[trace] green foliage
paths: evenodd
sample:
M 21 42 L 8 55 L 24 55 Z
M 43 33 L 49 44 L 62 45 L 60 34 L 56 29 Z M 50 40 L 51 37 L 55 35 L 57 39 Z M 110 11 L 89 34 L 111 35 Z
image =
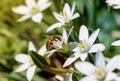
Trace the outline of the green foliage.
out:
M 72 77 L 73 81 L 79 81 L 81 77 L 80 75 L 82 74 L 74 72 Z
M 62 10 L 64 3 L 64 2 L 68 2 L 71 6 L 74 1 L 76 2 L 76 9 L 75 11 L 80 13 L 80 18 L 78 18 L 72 21 L 71 23 L 75 26 L 74 28 L 74 32 L 70 35 L 70 39 L 71 41 L 78 40 L 77 37 L 78 36 L 77 34 L 81 25 L 84 24 L 92 31 L 96 29 L 97 27 L 101 29 L 99 37 L 98 37 L 100 42 L 102 42 L 106 47 L 106 51 L 104 52 L 105 56 L 109 56 L 109 57 L 113 56 L 118 53 L 119 53 L 119 47 L 110 47 L 111 42 L 118 38 L 112 37 L 112 35 L 111 34 L 113 30 L 118 30 L 120 29 L 118 24 L 117 24 L 115 20 L 114 13 L 118 13 L 118 10 L 113 10 L 109 11 L 107 8 L 107 5 L 104 0 L 49 0 L 52 2 L 52 6 L 43 12 L 43 17 L 42 22 L 38 24 L 39 23 L 32 22 L 32 20 L 30 19 L 23 22 L 17 22 L 16 20 L 20 18 L 22 16 L 12 12 L 11 8 L 12 8 L 19 5 L 24 4 L 24 0 L 1 0 L 0 5 L 0 81 L 26 81 L 26 79 L 24 73 L 20 74 L 13 73 L 14 69 L 17 67 L 17 63 L 14 58 L 15 56 L 16 55 L 20 53 L 26 53 L 27 55 L 28 51 L 27 49 L 28 47 L 28 41 L 32 41 L 38 50 L 44 43 L 45 43 L 47 38 L 48 34 L 54 34 L 52 33 L 60 34 L 61 30 L 59 29 L 55 29 L 54 31 L 47 34 L 46 33 L 46 29 L 51 25 L 57 21 L 53 15 L 52 11 L 58 12 L 62 11 Z M 46 68 L 49 65 L 45 58 L 39 55 L 35 52 L 31 51 L 30 54 L 32 57 L 35 64 L 42 69 L 44 69 L 43 64 Z M 44 79 L 38 75 L 40 74 L 36 74 L 34 80 L 34 81 L 38 81 L 38 79 L 41 81 L 45 81 L 47 80 L 42 80 Z M 75 72 L 73 75 L 74 81 L 77 81 L 75 77 L 78 75 Z M 66 70 L 61 70 L 58 72 L 67 72 L 68 70 L 64 69 Z M 49 68 L 52 71 L 57 69 L 51 68 L 53 69 Z

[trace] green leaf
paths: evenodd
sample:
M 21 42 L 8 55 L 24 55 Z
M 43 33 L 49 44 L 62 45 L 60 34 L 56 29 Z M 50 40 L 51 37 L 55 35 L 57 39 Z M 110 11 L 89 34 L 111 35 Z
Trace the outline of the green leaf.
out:
M 37 66 L 43 70 L 53 74 L 64 73 L 72 73 L 74 71 L 67 69 L 61 69 L 50 67 L 44 57 L 40 55 L 33 51 L 31 51 L 29 52 L 34 62 Z
M 72 77 L 73 81 L 79 81 L 81 77 L 81 73 L 76 72 L 78 73 L 74 72 Z
M 29 52 L 34 62 L 39 68 L 44 69 L 44 66 L 47 65 L 48 65 L 48 64 L 45 58 L 42 56 L 33 51 L 31 51 Z

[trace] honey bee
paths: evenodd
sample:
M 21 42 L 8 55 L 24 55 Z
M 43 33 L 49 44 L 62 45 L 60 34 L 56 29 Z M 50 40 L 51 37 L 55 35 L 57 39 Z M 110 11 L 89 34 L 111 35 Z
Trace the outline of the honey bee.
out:
M 58 35 L 53 35 L 49 37 L 46 43 L 46 46 L 47 50 L 50 50 L 58 48 L 62 46 L 62 40 L 63 42 L 62 36 Z

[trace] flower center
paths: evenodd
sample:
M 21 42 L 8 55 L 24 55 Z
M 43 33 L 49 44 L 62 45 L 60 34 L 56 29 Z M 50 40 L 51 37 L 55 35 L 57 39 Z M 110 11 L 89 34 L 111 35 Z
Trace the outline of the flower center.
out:
M 102 77 L 103 75 L 103 71 L 99 69 L 99 70 L 96 71 L 96 75 L 99 77 Z
M 85 45 L 83 44 L 82 44 L 78 47 L 85 49 Z
M 36 6 L 32 6 L 31 8 L 31 12 L 34 13 L 37 11 L 37 7 Z
M 30 57 L 28 57 L 28 61 L 32 64 L 34 64 L 32 58 Z
M 61 14 L 60 18 L 66 22 L 70 21 L 68 20 L 68 16 L 66 12 L 60 12 L 60 16 Z

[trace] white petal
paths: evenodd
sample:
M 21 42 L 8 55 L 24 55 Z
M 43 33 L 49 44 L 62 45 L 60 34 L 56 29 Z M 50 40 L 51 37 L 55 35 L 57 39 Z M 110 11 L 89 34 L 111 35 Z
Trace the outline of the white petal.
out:
M 120 9 L 120 4 L 113 7 L 115 9 Z
M 88 30 L 86 26 L 84 25 L 83 24 L 80 28 L 79 33 L 79 40 L 85 41 L 83 40 L 87 41 L 88 39 L 88 34 L 89 36 L 88 31 Z
M 75 26 L 72 26 L 67 36 L 67 32 L 63 27 L 63 33 L 62 34 L 63 40 L 65 43 L 66 44 L 67 44 L 68 38 L 70 35 L 74 27 Z
M 52 25 L 47 29 L 47 33 L 48 32 L 58 27 L 60 27 L 64 24 L 62 23 L 56 23 Z
M 71 73 L 67 73 L 65 81 L 73 81 L 72 78 L 72 73 L 70 74 Z
M 35 8 L 36 4 L 35 0 L 25 0 L 27 6 L 30 8 L 34 6 Z
M 80 54 L 80 57 L 81 61 L 85 61 L 86 57 L 87 59 L 88 54 L 86 53 L 82 53 L 84 54 Z
M 95 53 L 96 52 L 105 50 L 105 46 L 102 44 L 96 44 L 92 45 L 92 46 L 89 51 L 89 53 Z
M 116 1 L 118 0 L 106 0 L 106 4 L 107 3 L 112 6 L 112 5 L 116 4 Z
M 73 30 L 74 26 L 73 25 L 69 31 L 68 36 L 68 38 Z
M 46 52 L 46 54 L 48 54 L 47 58 L 48 57 L 49 57 L 55 52 L 60 49 L 58 48 L 56 49 L 54 49 Z
M 114 80 L 116 81 L 120 81 L 120 77 L 118 77 Z
M 77 52 L 75 51 L 79 51 L 74 49 L 78 46 L 78 43 L 76 42 L 71 42 L 70 41 L 69 46 L 70 51 Z
M 26 76 L 28 81 L 31 81 L 35 72 L 36 66 L 34 65 L 35 66 L 31 66 L 27 71 Z
M 71 17 L 71 13 L 69 4 L 67 3 L 66 2 L 63 9 L 63 13 L 67 13 L 65 14 L 70 18 Z
M 111 72 L 109 73 L 108 73 L 105 79 L 105 81 L 111 81 L 116 79 L 117 77 L 117 75 L 115 73 Z
M 83 78 L 79 81 L 99 81 L 93 76 L 88 76 Z
M 52 3 L 48 2 L 48 0 L 38 0 L 38 4 L 37 4 L 40 10 L 41 11 L 42 11 L 48 8 L 51 4 Z
M 64 81 L 64 77 L 59 75 L 55 75 L 55 78 L 59 80 L 60 81 Z
M 75 8 L 75 4 L 76 4 L 74 1 L 72 7 L 71 12 L 71 16 L 73 16 Z
M 72 20 L 80 16 L 79 13 L 75 13 L 70 20 Z
M 79 53 L 75 53 L 73 54 L 67 59 L 63 65 L 63 67 L 65 67 L 69 65 L 75 61 L 76 59 L 80 57 L 80 54 Z
M 118 40 L 114 42 L 110 45 L 116 46 L 120 46 L 120 40 Z
M 76 47 L 71 51 L 76 52 L 80 51 L 80 46 L 79 48 L 77 44 L 77 47 Z M 75 45 L 76 45 L 76 44 L 75 43 Z
M 103 69 L 103 70 L 107 69 L 105 67 L 105 60 L 103 54 L 99 51 L 98 51 L 95 58 L 95 65 L 99 68 Z
M 32 20 L 37 23 L 40 23 L 42 19 L 43 15 L 42 17 L 42 13 L 38 13 L 32 16 Z
M 47 49 L 46 48 L 46 44 L 44 45 L 38 50 L 38 54 L 42 55 L 42 56 L 46 53 Z
M 28 14 L 21 17 L 21 18 L 16 21 L 21 22 L 30 18 L 31 16 L 32 15 Z
M 100 29 L 98 29 L 94 31 L 90 36 L 88 40 L 88 44 L 91 46 L 95 41 L 99 33 Z
M 53 14 L 58 21 L 62 23 L 65 23 L 65 21 L 64 21 L 62 16 L 59 14 L 55 12 L 53 12 Z
M 16 54 L 15 60 L 22 63 L 26 63 L 30 60 L 28 58 L 31 56 L 24 54 L 18 54 L 17 56 Z
M 108 72 L 110 72 L 114 70 L 115 70 L 115 69 L 120 67 L 120 55 L 116 55 L 118 56 L 114 56 L 108 63 L 106 67 Z
M 109 4 L 107 5 L 113 6 L 114 9 L 119 9 L 120 7 L 120 1 L 118 0 L 108 0 L 105 2 Z
M 30 41 L 28 45 L 28 51 L 36 51 L 36 49 L 33 43 Z
M 86 75 L 92 75 L 97 69 L 94 65 L 88 62 L 76 62 L 75 64 L 75 68 L 82 73 Z
M 20 6 L 12 8 L 12 11 L 18 14 L 20 14 L 24 15 L 28 13 L 29 11 L 28 7 L 21 5 Z
M 108 62 L 111 60 L 110 58 L 106 57 L 105 56 L 105 61 Z
M 23 64 L 19 66 L 15 71 L 16 72 L 20 72 L 25 70 L 31 66 L 28 64 Z
M 65 43 L 66 45 L 67 43 L 68 38 L 66 30 L 63 28 L 63 35 L 62 33 L 63 40 Z

